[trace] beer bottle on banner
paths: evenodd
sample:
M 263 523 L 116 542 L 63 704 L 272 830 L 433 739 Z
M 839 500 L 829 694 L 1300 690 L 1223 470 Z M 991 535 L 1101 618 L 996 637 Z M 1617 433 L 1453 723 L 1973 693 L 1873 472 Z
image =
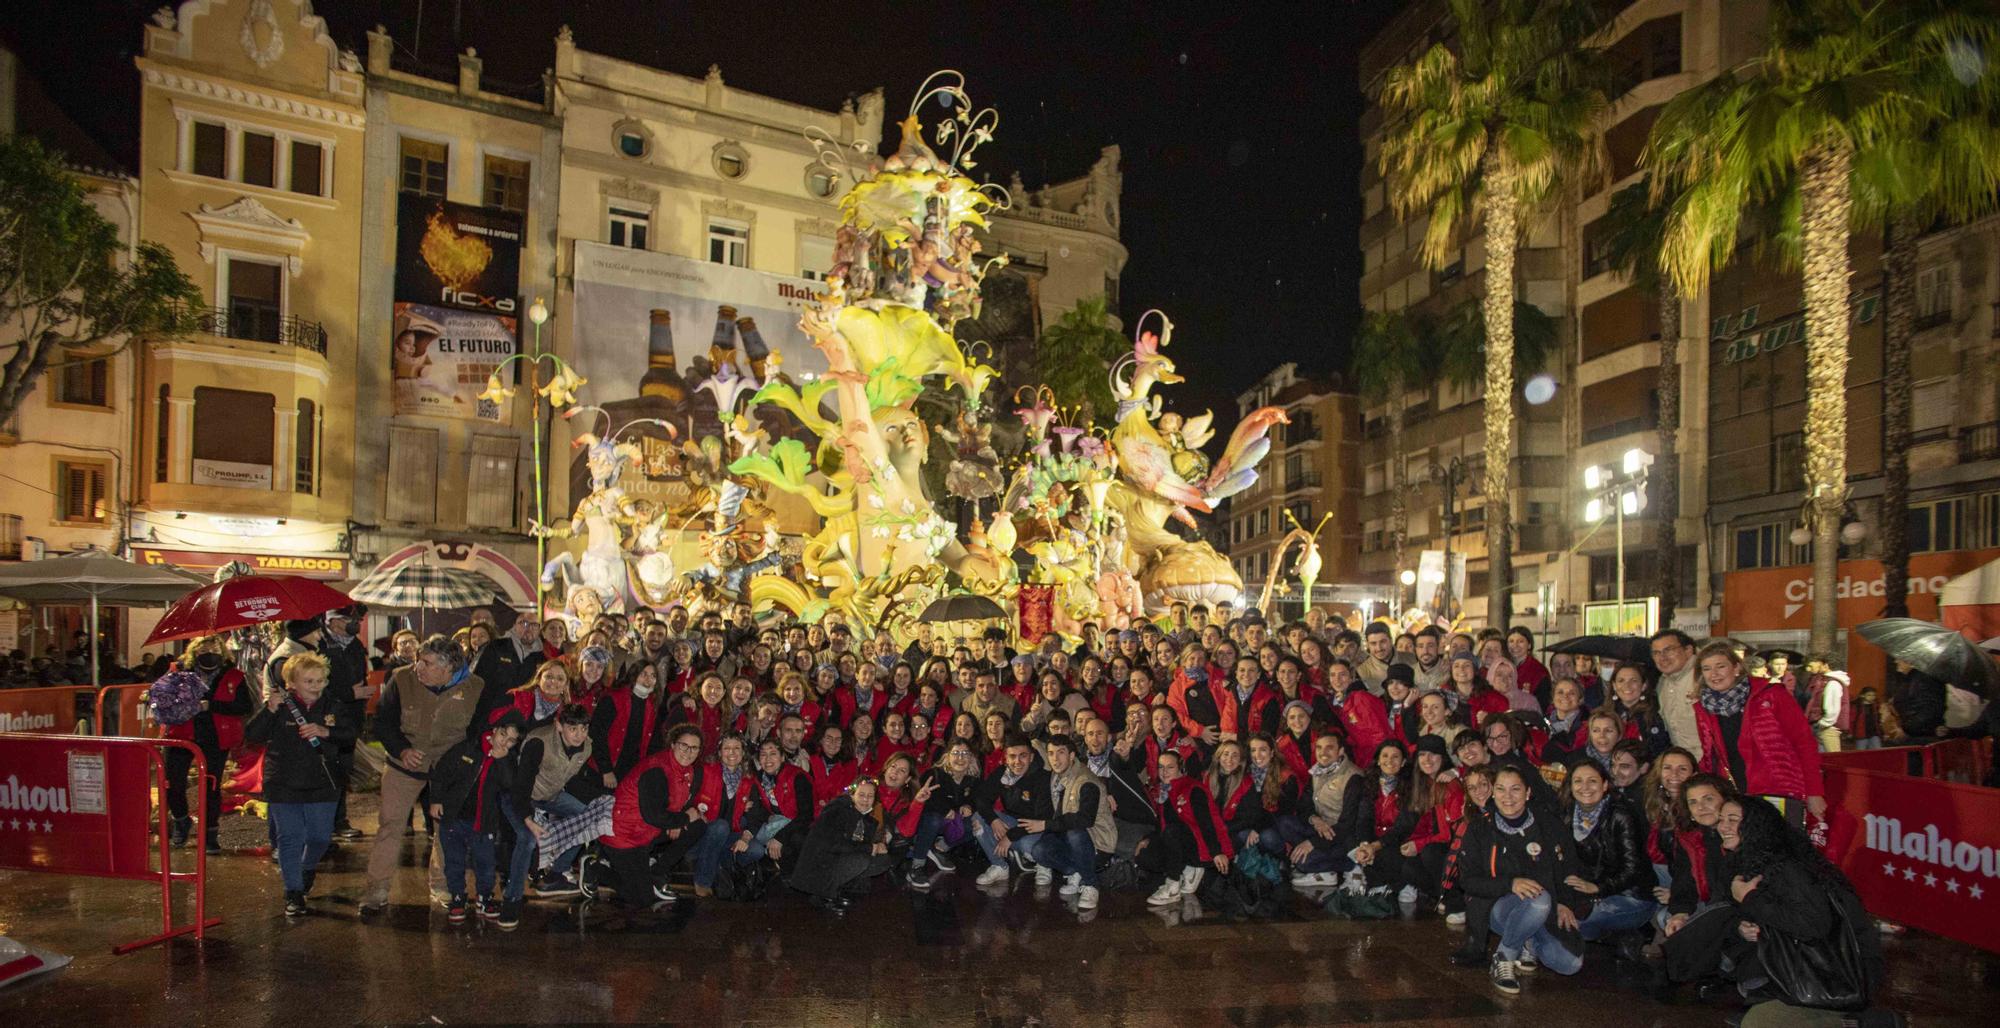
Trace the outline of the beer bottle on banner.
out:
M 671 321 L 671 311 L 664 309 L 652 309 L 649 314 L 648 355 L 648 369 L 641 378 L 639 391 L 641 396 L 659 396 L 676 407 L 684 402 L 687 395 L 686 385 L 677 368 Z
M 764 381 L 769 353 L 769 348 L 763 339 L 752 317 L 745 316 L 736 321 L 743 343 L 746 358 L 756 379 L 760 382 Z
M 709 354 L 710 362 L 714 372 L 719 375 L 726 365 L 732 369 L 736 369 L 735 352 L 736 323 L 737 311 L 732 305 L 719 305 L 716 326 Z

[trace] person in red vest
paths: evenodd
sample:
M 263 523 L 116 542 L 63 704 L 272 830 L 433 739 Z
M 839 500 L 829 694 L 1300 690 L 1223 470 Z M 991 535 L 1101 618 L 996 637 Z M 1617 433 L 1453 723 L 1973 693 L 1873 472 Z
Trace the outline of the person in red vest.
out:
M 1148 905 L 1166 906 L 1194 893 L 1211 865 L 1218 874 L 1228 874 L 1235 851 L 1225 823 L 1212 795 L 1196 776 L 1184 773 L 1181 755 L 1170 750 L 1159 756 L 1158 779 L 1151 799 L 1158 815 L 1157 832 L 1140 843 L 1134 858 L 1142 870 L 1165 876 L 1162 885 L 1147 898 Z
M 1273 677 L 1268 676 L 1258 658 L 1243 656 L 1236 661 L 1227 717 L 1221 724 L 1223 736 L 1245 743 L 1253 735 L 1276 731 L 1284 699 Z
M 604 788 L 613 788 L 640 762 L 655 751 L 657 744 L 656 729 L 664 697 L 658 692 L 658 667 L 650 661 L 634 664 L 621 685 L 605 695 L 593 710 L 590 728 L 592 747 L 591 767 L 601 774 Z
M 661 904 L 675 902 L 664 876 L 691 853 L 715 819 L 723 814 L 720 798 L 720 775 L 703 763 L 701 731 L 689 723 L 680 723 L 664 732 L 667 747 L 645 758 L 620 781 L 615 792 L 611 831 L 600 838 L 597 858 L 586 857 L 580 885 L 586 897 L 594 897 L 604 883 L 606 869 L 618 889 L 620 901 L 632 906 L 643 900 Z
M 1328 668 L 1329 686 L 1340 690 L 1340 716 L 1348 752 L 1373 754 L 1380 745 L 1394 734 L 1383 700 L 1367 689 L 1364 682 L 1353 676 L 1352 669 L 1338 659 Z

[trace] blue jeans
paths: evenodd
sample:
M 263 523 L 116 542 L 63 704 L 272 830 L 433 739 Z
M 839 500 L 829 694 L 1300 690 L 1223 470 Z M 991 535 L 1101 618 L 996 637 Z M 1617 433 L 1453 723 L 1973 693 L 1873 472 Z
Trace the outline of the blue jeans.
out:
M 525 819 L 514 815 L 512 796 L 502 796 L 502 805 L 515 831 L 515 843 L 510 864 L 505 899 L 520 900 L 536 863 L 539 846 L 535 838 L 525 827 Z M 550 800 L 534 803 L 534 811 L 547 814 L 541 820 L 544 825 L 582 814 L 587 806 L 566 792 L 557 792 Z M 556 873 L 568 873 L 583 848 L 578 844 L 558 855 L 550 869 Z
M 917 828 L 912 838 L 912 843 L 909 855 L 912 863 L 924 861 L 932 850 L 936 839 L 940 836 L 946 819 L 941 813 L 927 812 L 920 816 Z
M 1074 829 L 1063 833 L 1047 833 L 1035 837 L 1040 840 L 1035 853 L 1036 859 L 1056 873 L 1064 875 L 1074 874 L 1079 876 L 1080 885 L 1094 888 L 1098 882 L 1096 867 L 1096 850 L 1087 830 Z
M 1639 928 L 1649 923 L 1657 904 L 1651 900 L 1623 894 L 1606 897 L 1597 901 L 1588 916 L 1579 925 L 1581 936 L 1586 941 L 1593 941 L 1618 932 Z
M 441 837 L 446 884 L 454 899 L 463 899 L 462 891 L 468 862 L 474 875 L 476 892 L 481 898 L 492 894 L 497 870 L 496 846 L 493 834 L 475 829 L 470 820 L 450 820 L 441 825 Z
M 1287 848 L 1296 846 L 1300 842 L 1310 841 L 1313 845 L 1307 855 L 1294 866 L 1293 871 L 1300 874 L 1321 873 L 1344 873 L 1355 867 L 1345 852 L 1339 850 L 1336 843 L 1322 838 L 1307 820 L 1291 815 L 1279 817 L 1274 832 L 1261 833 L 1265 835 L 1276 834 L 1282 845 Z
M 304 892 L 304 874 L 313 870 L 330 845 L 336 802 L 329 801 L 310 803 L 270 803 L 268 809 L 285 892 Z
M 1579 955 L 1573 954 L 1548 931 L 1546 925 L 1554 904 L 1553 896 L 1546 890 L 1531 900 L 1524 900 L 1510 892 L 1495 902 L 1491 916 L 1491 928 L 1501 936 L 1496 955 L 1503 960 L 1516 960 L 1524 948 L 1531 947 L 1541 965 L 1561 975 L 1572 975 L 1581 969 L 1582 960 Z
M 703 888 L 712 888 L 720 863 L 725 853 L 741 833 L 729 830 L 726 821 L 718 821 L 712 826 L 713 830 L 705 832 L 694 848 L 691 856 L 694 885 Z M 757 853 L 763 854 L 760 847 Z
M 987 816 L 975 816 L 972 820 L 972 827 L 975 837 L 992 866 L 1006 866 L 1006 859 L 997 854 L 996 836 L 1017 827 L 1017 819 L 1004 813 Z M 1010 843 L 1010 850 L 1017 851 L 1025 858 L 1037 861 L 1038 848 L 1043 838 L 1040 833 L 1027 835 Z
M 1284 839 L 1275 823 L 1258 831 L 1257 847 L 1275 859 L 1282 861 L 1287 850 Z M 1231 833 L 1236 852 L 1241 853 L 1248 845 L 1248 836 L 1252 830 L 1246 829 Z

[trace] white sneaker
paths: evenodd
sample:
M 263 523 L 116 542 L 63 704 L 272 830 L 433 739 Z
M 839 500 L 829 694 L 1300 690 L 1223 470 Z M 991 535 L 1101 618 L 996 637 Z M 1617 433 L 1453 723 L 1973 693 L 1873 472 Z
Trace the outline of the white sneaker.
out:
M 1339 876 L 1331 872 L 1319 872 L 1317 873 L 1295 873 L 1291 879 L 1293 886 L 1301 888 L 1330 888 L 1339 884 Z
M 1538 970 L 1540 966 L 1532 949 L 1524 946 L 1519 957 L 1514 962 L 1514 967 L 1517 972 L 1524 973 L 1532 973 Z
M 1036 865 L 1034 872 L 1036 886 L 1040 888 L 1047 888 L 1053 883 L 1053 871 L 1045 865 Z
M 1448 926 L 1455 927 L 1459 927 L 1464 925 L 1466 921 L 1466 914 L 1462 911 L 1447 914 L 1445 918 L 1445 922 Z
M 1191 894 L 1197 890 L 1203 880 L 1206 868 L 1198 866 L 1186 868 L 1183 872 L 1180 879 L 1181 892 Z
M 1402 888 L 1398 894 L 1398 903 L 1404 905 L 1412 905 L 1416 903 L 1419 895 L 1417 890 L 1412 886 L 1407 885 Z
M 1097 887 L 1089 886 L 1080 886 L 1077 892 L 1077 908 L 1081 911 L 1095 910 L 1099 903 L 1099 891 Z
M 1009 875 L 1007 868 L 1001 865 L 989 865 L 975 880 L 975 884 L 979 886 L 989 886 L 1006 882 Z
M 1083 888 L 1080 881 L 1080 874 L 1072 873 L 1065 876 L 1064 884 L 1059 890 L 1059 894 L 1064 896 L 1075 895 Z
M 1147 898 L 1147 904 L 1151 906 L 1164 906 L 1177 904 L 1181 897 L 1181 885 L 1179 879 L 1169 878 L 1153 893 Z

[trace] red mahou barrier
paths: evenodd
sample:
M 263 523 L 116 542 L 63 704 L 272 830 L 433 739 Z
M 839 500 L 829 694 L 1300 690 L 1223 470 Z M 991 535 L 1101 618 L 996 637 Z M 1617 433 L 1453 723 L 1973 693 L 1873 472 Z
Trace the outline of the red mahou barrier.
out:
M 169 815 L 163 802 L 155 809 L 154 794 L 164 797 L 168 790 L 164 752 L 173 747 L 191 753 L 193 774 L 206 777 L 210 772 L 198 747 L 177 740 L 0 733 L 0 740 L 0 829 L 0 868 L 160 883 L 163 928 L 159 935 L 112 947 L 118 955 L 188 933 L 204 939 L 206 929 L 222 922 L 205 917 L 206 854 L 200 846 L 192 847 L 193 872 L 174 871 L 168 847 Z M 195 918 L 187 925 L 174 924 L 173 889 L 175 881 L 193 882 Z M 206 809 L 205 790 L 196 790 L 197 840 L 215 813 Z

